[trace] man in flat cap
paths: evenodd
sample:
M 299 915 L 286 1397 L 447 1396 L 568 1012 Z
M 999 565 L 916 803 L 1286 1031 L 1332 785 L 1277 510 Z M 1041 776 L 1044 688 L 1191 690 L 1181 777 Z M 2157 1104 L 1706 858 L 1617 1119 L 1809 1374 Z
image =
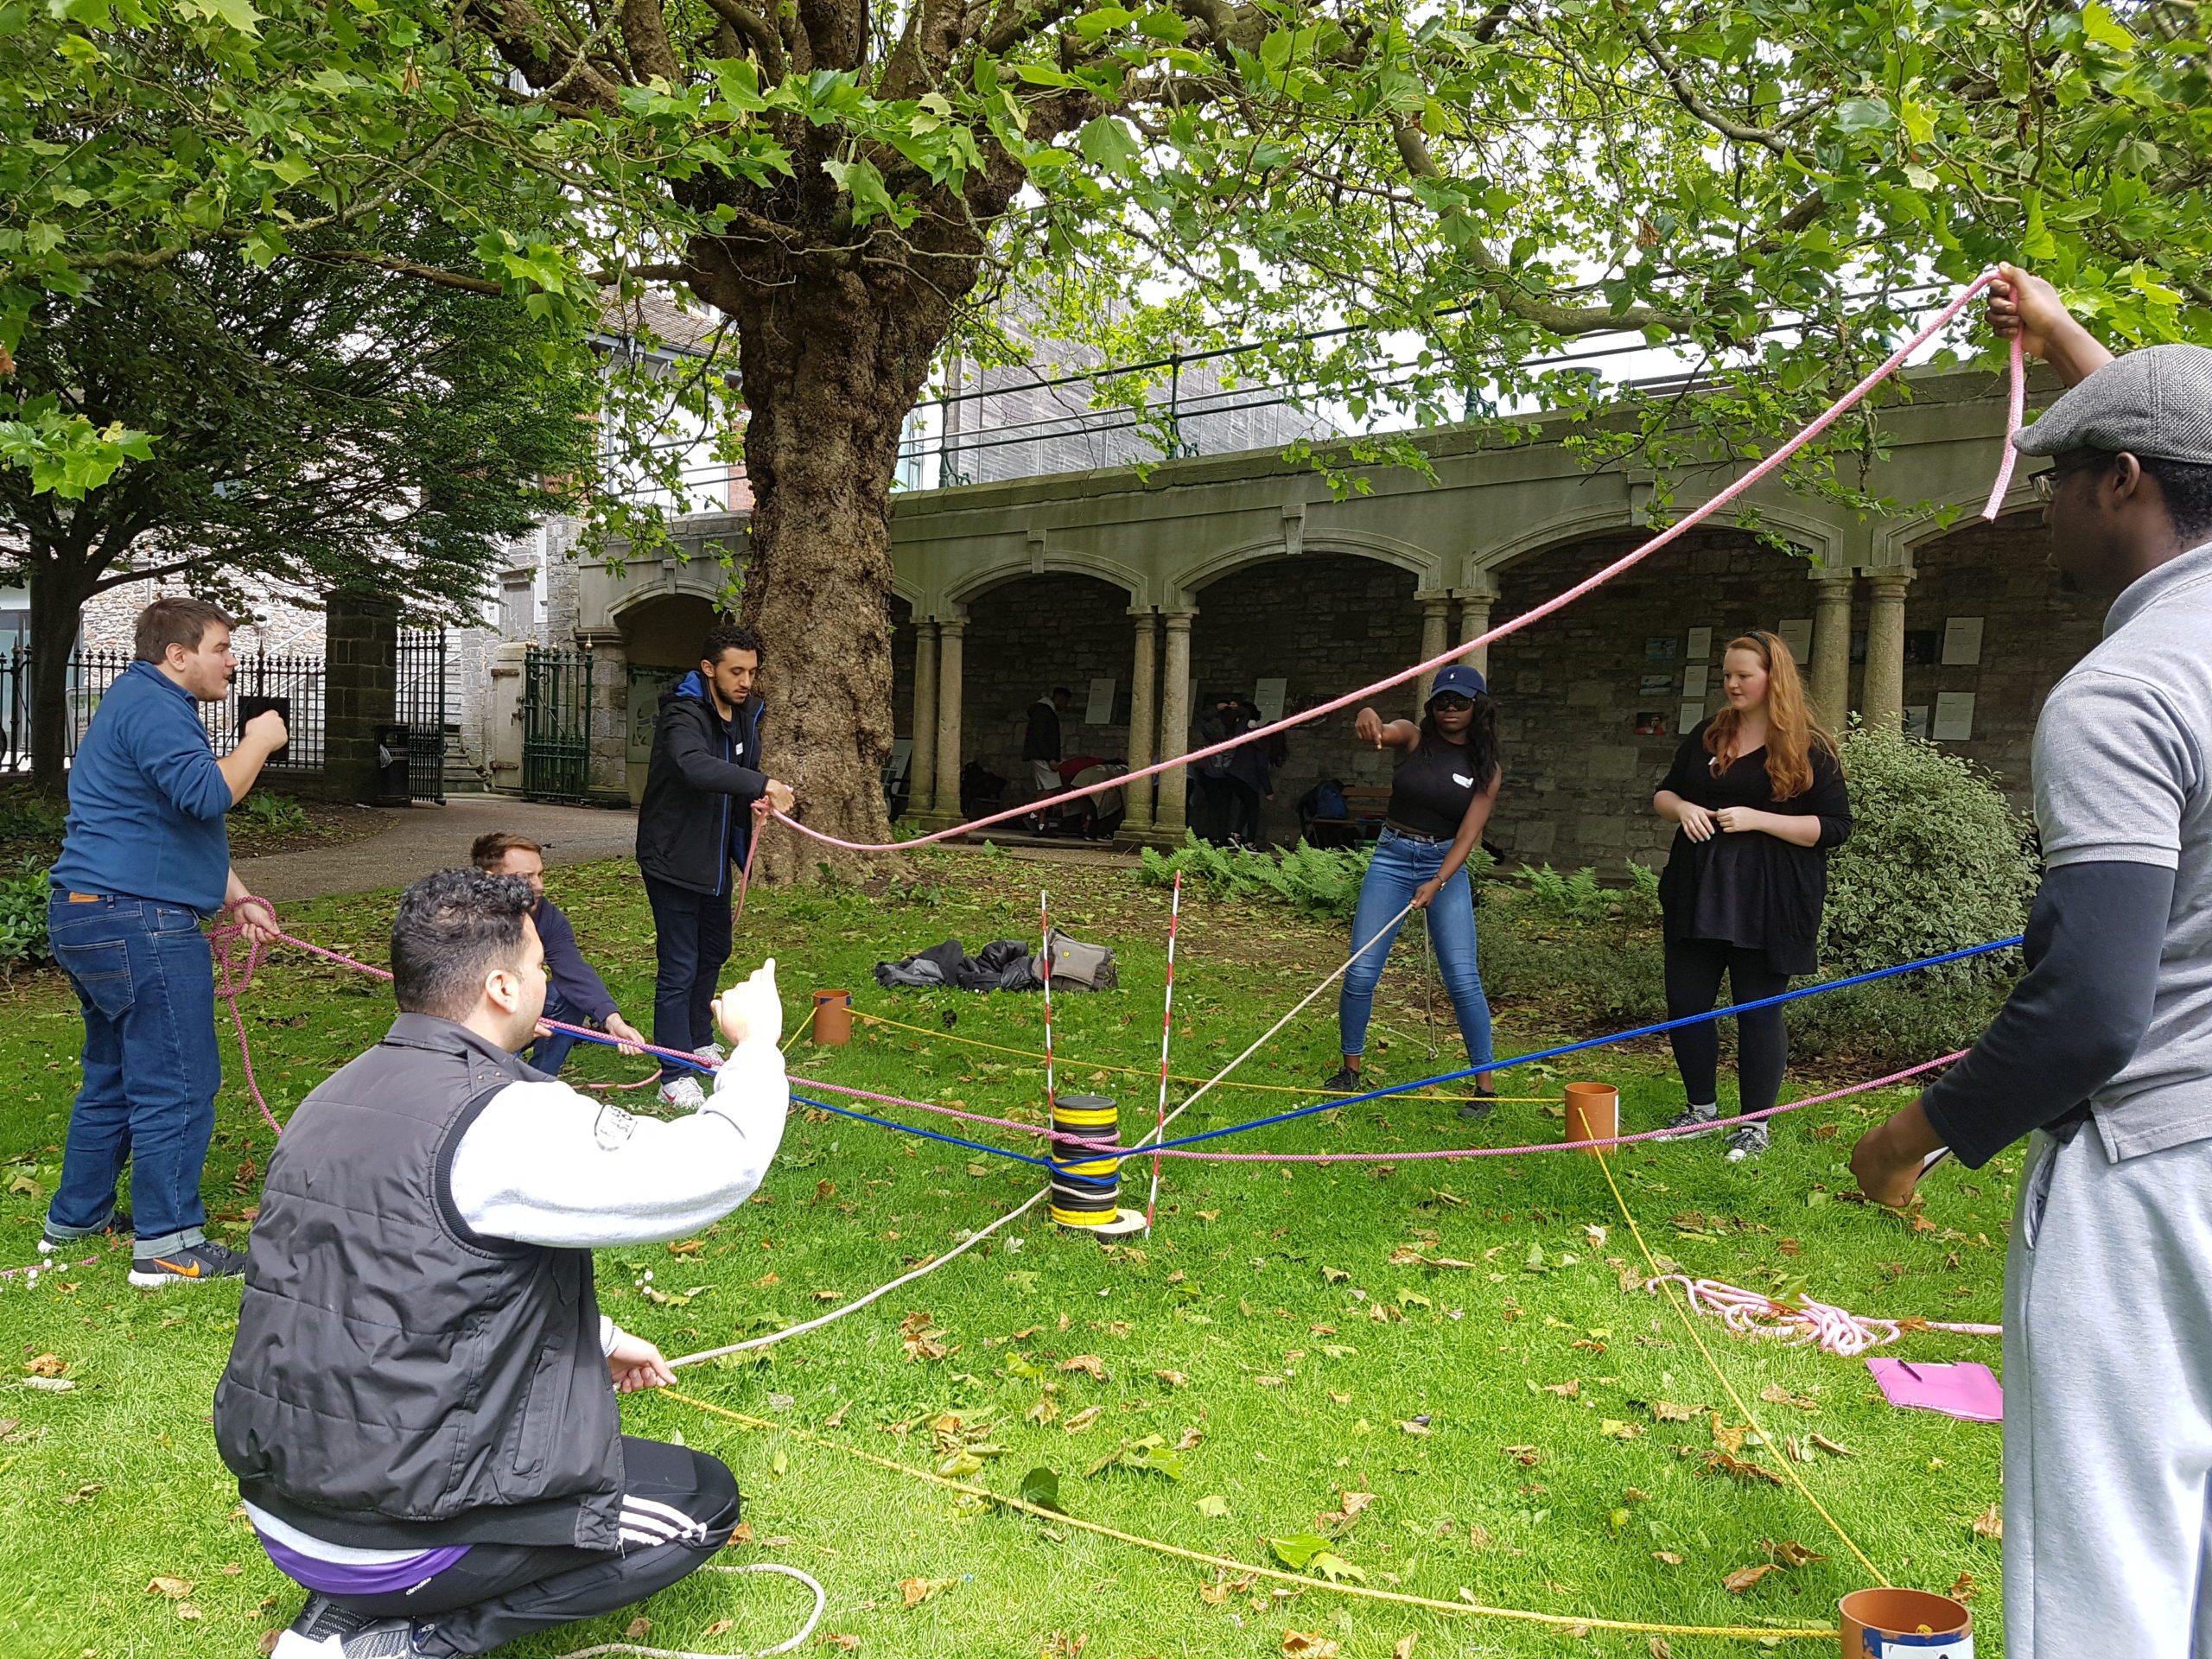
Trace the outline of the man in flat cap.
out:
M 2023 1135 L 2030 1137 L 2007 1263 L 2004 1334 L 2005 1636 L 2015 1659 L 2097 1654 L 2174 1659 L 2212 1651 L 2212 348 L 2163 344 L 2114 359 L 2069 314 L 2050 283 L 2005 265 L 1990 293 L 1991 325 L 2052 365 L 2071 388 L 2013 441 L 2022 454 L 2053 458 L 2038 475 L 2056 567 L 2081 593 L 2112 601 L 2101 641 L 2050 693 L 2035 734 L 2033 785 L 2046 868 L 2026 934 L 2027 973 L 1969 1056 L 1855 1147 L 1852 1166 L 1868 1197 L 1897 1207 L 1909 1203 L 1924 1163 L 1939 1147 L 1978 1167 Z

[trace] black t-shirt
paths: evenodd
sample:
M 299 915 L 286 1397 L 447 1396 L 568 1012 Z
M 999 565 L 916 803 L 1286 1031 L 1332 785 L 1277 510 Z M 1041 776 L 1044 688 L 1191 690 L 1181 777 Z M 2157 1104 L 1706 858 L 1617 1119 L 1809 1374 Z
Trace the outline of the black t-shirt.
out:
M 1787 816 L 1817 815 L 1822 826 L 1816 845 L 1803 848 L 1761 832 L 1718 833 L 1700 844 L 1678 828 L 1660 885 L 1667 938 L 1714 940 L 1764 951 L 1770 969 L 1787 976 L 1814 972 L 1826 891 L 1826 849 L 1847 840 L 1853 828 L 1846 782 L 1834 755 L 1816 747 L 1810 754 L 1812 787 L 1783 802 L 1773 798 L 1764 747 L 1742 756 L 1716 774 L 1703 741 L 1709 721 L 1698 724 L 1680 743 L 1670 772 L 1658 787 L 1711 811 L 1738 806 Z
M 1466 747 L 1443 740 L 1425 738 L 1395 766 L 1386 816 L 1389 823 L 1421 835 L 1446 838 L 1455 837 L 1472 802 L 1491 779 L 1472 776 Z

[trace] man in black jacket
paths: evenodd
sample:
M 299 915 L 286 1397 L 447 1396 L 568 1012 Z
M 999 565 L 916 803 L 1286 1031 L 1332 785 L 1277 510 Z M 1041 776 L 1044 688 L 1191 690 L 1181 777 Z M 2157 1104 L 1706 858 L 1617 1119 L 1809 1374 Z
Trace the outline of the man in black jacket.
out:
M 694 1052 L 712 1061 L 721 1058 L 713 1041 L 711 1007 L 716 976 L 730 954 L 733 868 L 743 864 L 751 842 L 754 804 L 764 801 L 780 812 L 792 810 L 794 792 L 764 771 L 759 736 L 764 704 L 754 689 L 762 656 L 760 639 L 748 628 L 723 625 L 709 631 L 699 666 L 663 692 L 638 828 L 636 853 L 656 926 L 657 972 L 652 1041 L 656 1046 Z M 664 1069 L 659 1098 L 669 1106 L 696 1109 L 703 1096 L 696 1077 Z
M 615 1395 L 673 1381 L 661 1352 L 598 1313 L 591 1250 L 678 1238 L 712 1224 L 753 1194 L 779 1147 L 788 1109 L 772 962 L 729 992 L 715 1010 L 732 1049 L 706 1109 L 671 1122 L 639 1117 L 532 1071 L 515 1056 L 534 1033 L 547 989 L 529 883 L 471 869 L 435 872 L 406 891 L 393 924 L 391 957 L 398 1015 L 385 1039 L 308 1094 L 272 1155 L 249 1255 L 237 1335 L 213 1406 L 214 1437 L 271 1562 L 313 1593 L 272 1649 L 277 1659 L 449 1659 L 632 1604 L 705 1566 L 738 1523 L 740 1494 L 727 1466 L 700 1452 L 622 1434 Z

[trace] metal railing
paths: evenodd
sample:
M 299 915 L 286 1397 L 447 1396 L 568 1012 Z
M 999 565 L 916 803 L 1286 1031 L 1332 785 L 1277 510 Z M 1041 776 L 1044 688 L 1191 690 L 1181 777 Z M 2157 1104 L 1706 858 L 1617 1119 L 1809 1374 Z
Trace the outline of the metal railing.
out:
M 410 791 L 412 799 L 443 803 L 450 686 L 447 635 L 442 628 L 400 630 L 397 640 L 395 721 L 406 726 L 409 738 Z
M 592 653 L 530 647 L 525 651 L 523 711 L 524 726 L 522 787 L 526 798 L 555 801 L 580 801 L 588 791 L 594 664 Z
M 325 756 L 325 661 L 321 656 L 258 653 L 238 658 L 236 674 L 224 700 L 201 703 L 198 709 L 216 754 L 227 754 L 235 746 L 242 721 L 274 706 L 286 719 L 290 741 L 269 764 L 277 772 L 320 771 Z M 100 701 L 134 659 L 128 651 L 79 649 L 69 656 L 66 691 L 65 758 L 73 755 Z M 17 646 L 0 659 L 0 773 L 28 772 L 31 766 L 32 658 L 29 649 Z

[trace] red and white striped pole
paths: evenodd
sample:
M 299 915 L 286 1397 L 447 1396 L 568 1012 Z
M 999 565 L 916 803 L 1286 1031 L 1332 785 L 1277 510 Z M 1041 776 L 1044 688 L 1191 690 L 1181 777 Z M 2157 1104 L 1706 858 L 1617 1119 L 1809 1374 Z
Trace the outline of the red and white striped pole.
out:
M 1043 961 L 1044 1013 L 1044 1036 L 1047 1096 L 1046 1107 L 1048 1122 L 1056 1102 L 1054 1077 L 1052 1003 L 1052 960 L 1047 894 L 1040 889 L 1040 956 Z
M 1166 950 L 1166 984 L 1155 1135 L 1155 1144 L 1163 1140 L 1166 1123 L 1166 1099 L 1169 1077 L 1169 1064 L 1176 942 L 1179 924 L 1181 870 L 1176 872 L 1171 903 L 1171 918 Z M 1148 1238 L 1153 1225 L 1160 1177 L 1161 1156 L 1155 1151 L 1146 1214 L 1146 1232 Z

